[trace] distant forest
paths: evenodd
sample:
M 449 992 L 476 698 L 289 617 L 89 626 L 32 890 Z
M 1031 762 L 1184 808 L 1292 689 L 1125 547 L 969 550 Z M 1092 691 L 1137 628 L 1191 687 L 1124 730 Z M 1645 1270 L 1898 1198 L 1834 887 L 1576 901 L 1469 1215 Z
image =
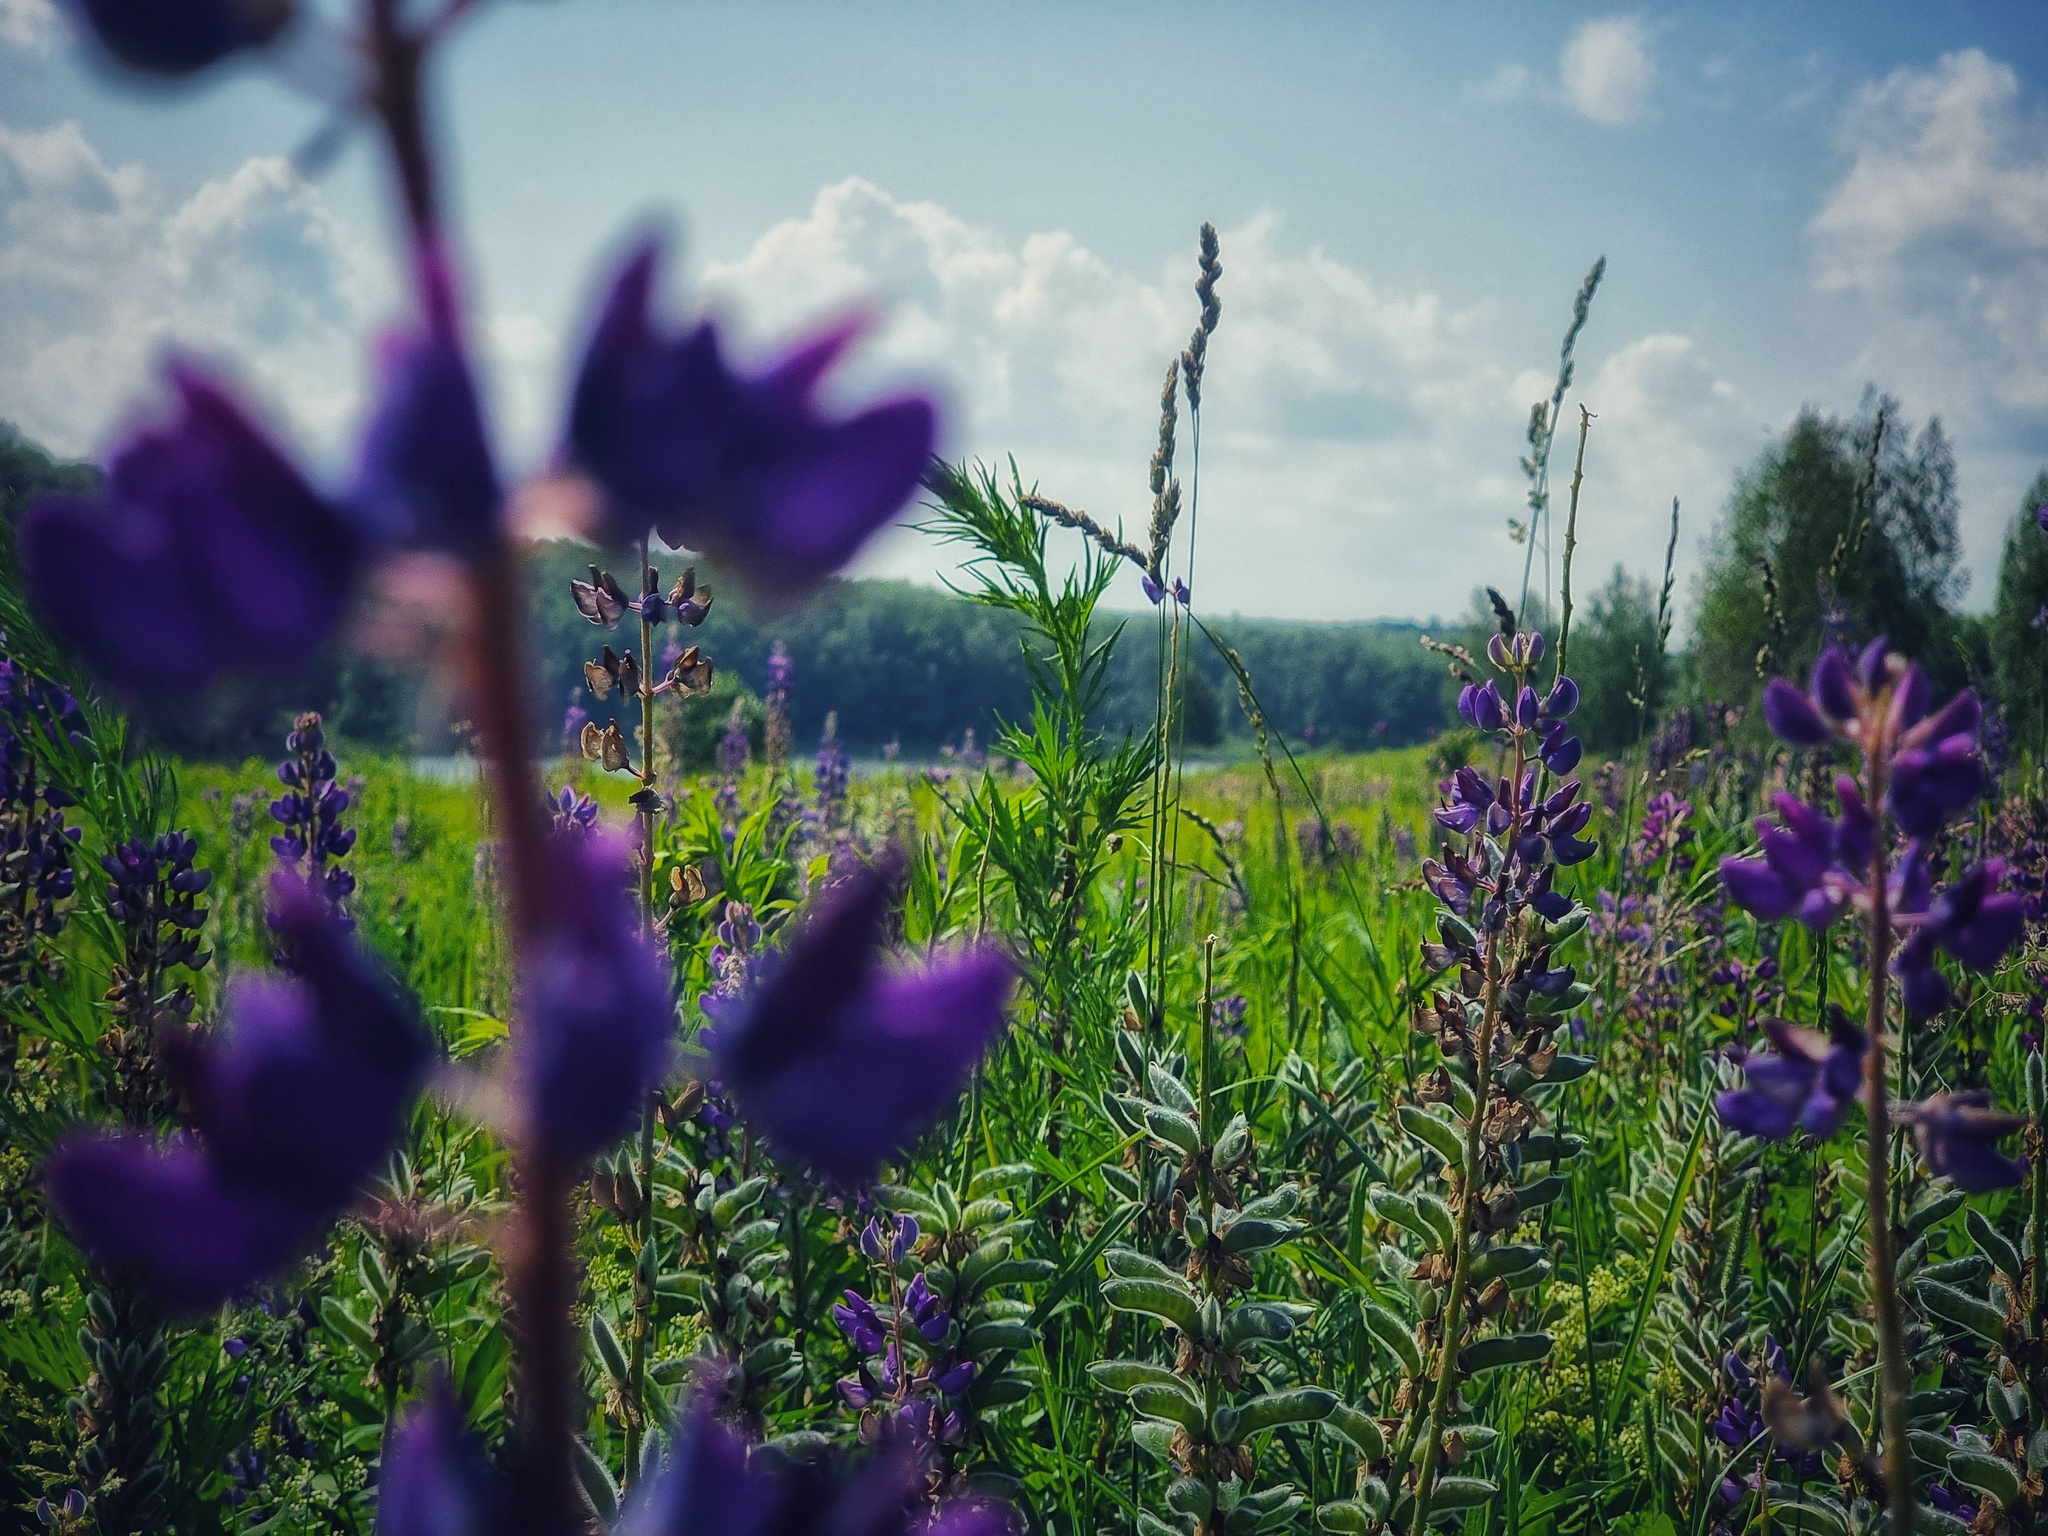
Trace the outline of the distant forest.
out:
M 1569 663 L 1585 700 L 1576 722 L 1593 752 L 1619 753 L 1673 708 L 1753 704 L 1766 675 L 1804 675 L 1822 645 L 1882 634 L 1926 664 L 1942 692 L 1971 683 L 1997 707 L 2012 745 L 2048 751 L 2048 537 L 2037 509 L 2048 502 L 2047 471 L 2010 514 L 1990 611 L 1965 611 L 1954 454 L 1937 419 L 1915 427 L 1874 390 L 1849 419 L 1805 409 L 1739 476 L 1704 545 L 1706 557 L 1689 594 L 1589 558 L 1598 541 L 1579 552 Z M 701 630 L 667 627 L 662 638 L 699 643 L 718 669 L 713 695 L 688 710 L 678 746 L 686 765 L 707 765 L 735 705 L 758 742 L 767 658 L 779 642 L 792 659 L 792 750 L 806 754 L 833 715 L 840 741 L 856 755 L 896 748 L 914 762 L 963 745 L 969 730 L 987 748 L 1001 721 L 1021 719 L 1029 705 L 1025 639 L 1008 616 L 936 589 L 894 581 L 844 581 L 792 612 L 757 612 L 707 570 L 717 600 Z M 1271 726 L 1293 742 L 1347 749 L 1414 744 L 1453 726 L 1454 681 L 1413 622 L 1317 623 L 1203 616 L 1221 641 L 1242 655 Z M 286 690 L 250 681 L 169 717 L 136 707 L 149 738 L 181 756 L 233 760 L 273 752 L 296 711 L 319 709 L 338 738 L 358 749 L 441 753 L 462 741 L 446 679 L 336 649 Z M 608 642 L 623 651 L 638 633 L 602 633 L 579 616 L 568 593 L 595 551 L 563 541 L 533 551 L 529 589 L 541 655 L 535 750 L 559 748 L 572 708 L 607 716 L 582 686 L 582 664 Z M 1149 726 L 1158 692 L 1158 612 L 1126 615 L 1097 723 L 1112 736 Z M 1184 719 L 1191 748 L 1227 748 L 1250 730 L 1228 670 L 1205 636 L 1189 634 Z M 93 465 L 59 462 L 0 422 L 0 522 L 44 492 L 90 493 L 99 480 Z M 1480 649 L 1494 622 L 1483 588 L 1466 615 L 1435 637 Z M 1690 597 L 1690 634 L 1676 637 L 1668 628 L 1681 596 Z M 614 565 L 619 583 L 638 590 L 633 570 Z M 1554 633 L 1557 625 L 1535 611 L 1522 617 Z M 682 562 L 662 561 L 665 585 Z
M 716 596 L 708 622 L 695 631 L 668 624 L 661 639 L 700 644 L 717 665 L 716 691 L 692 709 L 685 755 L 706 760 L 736 701 L 758 730 L 759 696 L 772 646 L 782 643 L 793 662 L 792 733 L 798 753 L 817 741 L 831 712 L 841 741 L 855 754 L 875 754 L 892 742 L 907 759 L 927 759 L 973 735 L 985 748 L 1002 720 L 1020 718 L 1030 706 L 1022 635 L 1010 617 L 939 590 L 899 581 L 843 581 L 792 612 L 760 613 L 705 569 Z M 1449 720 L 1444 667 L 1419 644 L 1420 627 L 1402 622 L 1327 624 L 1215 618 L 1211 626 L 1246 662 L 1273 725 L 1294 739 L 1350 748 L 1421 741 Z M 454 748 L 446 687 L 425 670 L 394 667 L 338 648 L 285 689 L 251 681 L 222 690 L 173 716 L 152 715 L 140 700 L 144 728 L 160 746 L 185 756 L 234 761 L 274 751 L 296 711 L 318 709 L 341 740 L 367 750 L 441 752 Z M 555 747 L 572 704 L 602 720 L 610 713 L 586 693 L 581 666 L 608 642 L 621 651 L 638 640 L 630 625 L 608 634 L 581 619 L 568 591 L 598 552 L 564 541 L 534 550 L 529 591 L 542 644 L 537 750 Z M 1105 732 L 1139 731 L 1151 723 L 1157 690 L 1156 614 L 1128 615 L 1099 719 Z M 93 466 L 58 462 L 0 422 L 0 514 L 9 526 L 26 503 L 47 491 L 90 492 L 99 479 Z M 1225 666 L 1206 640 L 1196 635 L 1186 701 L 1187 734 L 1196 747 L 1215 746 L 1248 730 Z M 621 584 L 638 590 L 631 566 L 610 562 Z M 658 559 L 666 586 L 684 562 Z

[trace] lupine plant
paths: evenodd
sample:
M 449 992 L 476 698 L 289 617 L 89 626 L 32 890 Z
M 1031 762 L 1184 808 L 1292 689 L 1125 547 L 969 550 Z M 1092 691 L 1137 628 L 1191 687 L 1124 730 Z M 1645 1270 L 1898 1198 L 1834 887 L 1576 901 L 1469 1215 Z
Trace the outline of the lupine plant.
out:
M 1940 951 L 1971 970 L 1989 971 L 2021 936 L 2022 898 L 1999 890 L 2003 863 L 1980 863 L 1937 891 L 1928 866 L 1928 841 L 1983 794 L 1979 701 L 1967 691 L 1934 710 L 1925 674 L 1878 638 L 1855 652 L 1837 646 L 1822 653 L 1807 690 L 1774 678 L 1764 694 L 1765 717 L 1780 738 L 1801 749 L 1848 748 L 1854 770 L 1835 779 L 1835 815 L 1786 793 L 1777 796 L 1778 822 L 1758 821 L 1761 856 L 1724 859 L 1720 874 L 1735 900 L 1765 922 L 1792 917 L 1815 929 L 1853 911 L 1864 924 L 1867 1003 L 1861 1023 L 1840 1011 L 1827 1037 L 1783 1023 L 1766 1027 L 1775 1049 L 1743 1060 L 1745 1086 L 1722 1095 L 1720 1115 L 1736 1129 L 1775 1140 L 1798 1128 L 1825 1139 L 1860 1099 L 1866 1115 L 1869 1286 L 1878 1334 L 1881 1442 L 1887 1503 L 1894 1530 L 1910 1530 L 1916 1518 L 1910 1403 L 1913 1376 L 1899 1285 L 1899 1260 L 1890 1202 L 1894 1118 L 1913 1127 L 1927 1168 L 1964 1191 L 1985 1191 L 2019 1182 L 2021 1169 L 1996 1149 L 2024 1120 L 1996 1112 L 1983 1092 L 1940 1094 L 1893 1109 L 1891 1028 L 1894 981 L 1908 1026 L 1949 1006 L 1953 989 L 1935 962 Z
M 0 1496 L 14 1522 L 59 1531 L 928 1536 L 1244 1536 L 1281 1530 L 1485 1536 L 1875 1536 L 1902 1465 L 1916 1530 L 2018 1536 L 2048 1511 L 2048 1195 L 2039 765 L 1979 770 L 1975 703 L 1944 706 L 1880 644 L 1827 653 L 1809 688 L 1769 687 L 1760 713 L 1695 698 L 1617 762 L 1586 762 L 1565 657 L 1496 594 L 1490 642 L 1453 647 L 1456 723 L 1432 749 L 1341 758 L 1265 714 L 1252 673 L 1194 608 L 1200 438 L 1204 416 L 1230 412 L 1219 237 L 1201 232 L 1191 341 L 1171 363 L 1123 526 L 1042 495 L 1021 467 L 936 462 L 937 413 L 917 394 L 844 409 L 825 386 L 860 329 L 836 325 L 742 367 L 716 324 L 672 307 L 655 238 L 601 276 L 550 449 L 525 473 L 502 457 L 473 380 L 471 270 L 427 123 L 444 42 L 477 7 L 357 0 L 353 27 L 304 31 L 293 46 L 343 48 L 361 88 L 334 126 L 375 136 L 397 191 L 404 284 L 347 472 L 318 477 L 216 371 L 173 359 L 160 412 L 114 443 L 100 489 L 38 502 L 0 566 L 0 983 Z M 1017 626 L 1031 702 L 937 755 L 856 773 L 830 726 L 804 779 L 791 742 L 796 645 L 761 658 L 762 751 L 735 706 L 711 776 L 693 778 L 673 725 L 712 682 L 705 573 L 760 614 L 803 602 L 920 497 L 967 594 Z M 121 723 L 247 678 L 288 683 L 397 591 L 425 597 L 480 786 L 442 785 L 299 718 L 263 848 L 255 769 L 158 760 Z M 83 28 L 123 68 L 181 77 L 267 50 L 293 21 L 290 0 L 88 1 Z M 518 529 L 545 524 L 585 540 L 539 597 L 590 640 L 559 778 Z M 1197 658 L 1234 680 L 1257 764 L 1198 771 L 1184 759 L 1180 716 Z M 1153 621 L 1159 666 L 1150 728 L 1106 733 L 1122 602 Z M 1537 417 L 1546 451 L 1568 379 Z

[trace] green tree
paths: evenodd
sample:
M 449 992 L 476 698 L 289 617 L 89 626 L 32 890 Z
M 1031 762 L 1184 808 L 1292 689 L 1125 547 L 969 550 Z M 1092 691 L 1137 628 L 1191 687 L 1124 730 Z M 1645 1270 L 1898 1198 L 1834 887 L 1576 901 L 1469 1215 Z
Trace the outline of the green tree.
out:
M 1996 692 L 2016 742 L 2037 752 L 2048 751 L 2048 532 L 2039 525 L 2036 509 L 2048 501 L 2048 470 L 2037 476 L 2007 531 L 1999 570 L 1997 594 L 1988 634 Z
M 0 420 L 0 516 L 10 528 L 29 503 L 44 494 L 55 492 L 81 496 L 90 494 L 99 485 L 100 471 L 93 464 L 60 461 L 20 433 L 13 424 Z
M 1829 637 L 1864 638 L 1885 633 L 1898 649 L 1923 661 L 1939 684 L 1958 686 L 1966 669 L 1949 609 L 1963 591 L 1953 451 L 1937 417 L 1913 435 L 1898 424 L 1896 402 L 1869 398 L 1852 422 L 1808 408 L 1739 480 L 1700 577 L 1695 662 L 1702 689 L 1731 703 L 1756 698 L 1763 672 L 1802 674 Z

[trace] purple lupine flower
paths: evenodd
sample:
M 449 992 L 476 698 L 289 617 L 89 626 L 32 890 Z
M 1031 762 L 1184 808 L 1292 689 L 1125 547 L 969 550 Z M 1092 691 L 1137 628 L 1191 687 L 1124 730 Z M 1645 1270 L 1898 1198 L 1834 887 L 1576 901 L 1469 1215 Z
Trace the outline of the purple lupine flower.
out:
M 572 785 L 565 784 L 557 794 L 546 801 L 553 829 L 557 834 L 584 835 L 596 831 L 599 826 L 599 806 L 594 797 L 581 793 Z
M 530 1131 L 562 1163 L 580 1164 L 625 1134 L 668 1061 L 675 1012 L 667 970 L 637 921 L 630 885 L 633 855 L 622 839 L 602 832 L 553 837 L 549 844 L 555 889 L 551 919 L 524 973 L 527 1026 L 517 1044 L 521 1107 Z
M 846 1536 L 1003 1536 L 1013 1528 L 1006 1506 L 973 1498 L 948 1500 L 933 1511 L 923 1502 L 913 1459 L 885 1451 L 856 1466 L 796 1463 L 772 1457 L 748 1456 L 746 1443 L 701 1400 L 687 1413 L 673 1453 L 624 1514 L 619 1536 Z
M 1920 669 L 1889 653 L 1881 637 L 1854 657 L 1839 647 L 1823 652 L 1804 693 L 1779 678 L 1766 689 L 1765 713 L 1776 733 L 1792 744 L 1809 746 L 1840 738 L 1879 756 L 1887 771 L 1884 810 L 1912 840 L 1887 874 L 1885 902 L 1905 940 L 1890 960 L 1908 1006 L 1915 1014 L 1931 1014 L 1949 1002 L 1949 986 L 1933 965 L 1937 946 L 1973 970 L 1990 970 L 2018 938 L 2024 921 L 2024 899 L 1997 890 L 2005 867 L 1995 860 L 1971 870 L 1937 897 L 1927 870 L 1923 841 L 1983 793 L 1986 780 L 1976 743 L 1983 711 L 1967 690 L 1930 715 L 1930 689 Z M 1843 774 L 1835 781 L 1840 812 L 1834 819 L 1786 794 L 1777 795 L 1779 826 L 1757 820 L 1761 857 L 1729 857 L 1719 867 L 1724 885 L 1736 902 L 1766 922 L 1793 916 L 1816 931 L 1849 910 L 1873 907 L 1867 876 L 1884 829 L 1855 779 Z
M 377 1486 L 376 1536 L 478 1536 L 501 1527 L 494 1517 L 501 1499 L 479 1442 L 466 1429 L 461 1411 L 445 1379 L 437 1379 L 425 1398 L 409 1407 L 394 1424 L 383 1454 Z
M 98 675 L 125 694 L 191 694 L 225 673 L 285 676 L 299 669 L 338 625 L 369 549 L 351 515 L 323 499 L 218 385 L 187 365 L 169 370 L 180 409 L 175 421 L 136 433 L 113 453 L 102 490 L 89 501 L 56 494 L 40 498 L 23 516 L 17 537 L 28 587 L 40 614 Z
M 2048 533 L 2048 504 L 2036 509 L 2037 524 L 2044 533 Z
M 195 73 L 237 52 L 266 44 L 293 18 L 293 0 L 74 0 L 101 44 L 122 64 L 147 72 L 174 76 Z
M 1837 1131 L 1861 1087 L 1869 1036 L 1845 1015 L 1837 1015 L 1829 1037 L 1776 1018 L 1765 1022 L 1764 1030 L 1777 1052 L 1749 1054 L 1742 1063 L 1746 1086 L 1719 1094 L 1716 1103 L 1721 1122 L 1741 1134 L 1781 1141 L 1797 1128 L 1822 1141 Z
M 836 828 L 845 816 L 850 784 L 850 764 L 846 753 L 837 736 L 837 717 L 835 712 L 828 712 L 814 766 L 817 818 L 826 830 Z
M 364 435 L 352 501 L 391 542 L 472 558 L 498 539 L 503 493 L 485 428 L 470 363 L 454 334 L 452 285 L 445 258 L 437 253 L 421 261 L 434 312 L 420 329 L 387 336 L 381 348 L 382 379 L 378 405 Z
M 351 871 L 329 862 L 346 857 L 355 844 L 356 830 L 342 826 L 340 819 L 350 804 L 350 793 L 336 782 L 338 767 L 326 745 L 320 714 L 309 712 L 297 716 L 286 743 L 290 756 L 280 764 L 276 774 L 286 791 L 270 805 L 270 814 L 282 830 L 271 839 L 272 848 L 283 867 L 307 881 L 344 923 L 349 921 L 344 902 L 356 888 Z
M 858 1292 L 850 1289 L 844 1292 L 844 1303 L 832 1306 L 832 1316 L 849 1339 L 862 1354 L 878 1354 L 884 1346 L 885 1331 L 879 1315 L 871 1303 Z
M 1166 594 L 1166 589 L 1148 572 L 1140 577 L 1141 588 L 1151 605 L 1157 606 L 1162 602 Z
M 1973 1193 L 2018 1185 L 2025 1175 L 2025 1165 L 1998 1152 L 1996 1143 L 2024 1128 L 2026 1119 L 1994 1110 L 1988 1091 L 1937 1094 L 1900 1112 L 1913 1126 L 1922 1157 L 1931 1173 L 1949 1178 L 1957 1188 Z
M 821 413 L 814 398 L 819 383 L 860 332 L 858 324 L 839 325 L 801 344 L 759 376 L 736 372 L 726 363 L 714 325 L 706 319 L 684 333 L 662 330 L 649 314 L 660 248 L 649 241 L 632 254 L 613 282 L 576 380 L 567 429 L 568 455 L 607 492 L 607 537 L 632 543 L 651 526 L 667 545 L 712 551 L 756 588 L 785 594 L 808 590 L 843 568 L 867 539 L 892 520 L 918 488 L 932 453 L 936 424 L 932 402 L 920 397 L 895 398 L 840 421 Z
M 293 975 L 240 976 L 229 988 L 222 1026 L 202 1042 L 183 1044 L 176 1055 L 192 1106 L 192 1132 L 160 1147 L 141 1137 L 76 1133 L 61 1143 L 45 1167 L 52 1200 L 68 1227 L 90 1253 L 177 1311 L 205 1311 L 283 1267 L 337 1216 L 402 1135 L 429 1062 L 430 1042 L 411 1005 L 354 945 L 319 895 L 281 872 L 272 879 L 271 927 L 291 960 Z
M 920 1272 L 915 1276 L 904 1294 L 904 1306 L 919 1334 L 929 1344 L 937 1344 L 944 1339 L 950 1326 L 950 1317 L 943 1303 L 929 1288 L 924 1274 Z
M 1930 1506 L 1950 1516 L 1965 1526 L 1974 1525 L 1979 1509 L 1977 1503 L 1966 1496 L 1958 1494 L 1940 1481 L 1929 1485 L 1927 1492 Z M 2048 508 L 2043 508 L 2044 526 L 2048 526 Z
M 1010 961 L 994 947 L 978 944 L 936 959 L 920 971 L 884 971 L 880 964 L 890 872 L 868 867 L 832 890 L 727 1026 L 723 1020 L 713 1052 L 715 1071 L 751 1122 L 784 1152 L 847 1185 L 863 1182 L 881 1160 L 903 1149 L 953 1103 L 964 1081 L 1001 1027 L 1014 972 Z

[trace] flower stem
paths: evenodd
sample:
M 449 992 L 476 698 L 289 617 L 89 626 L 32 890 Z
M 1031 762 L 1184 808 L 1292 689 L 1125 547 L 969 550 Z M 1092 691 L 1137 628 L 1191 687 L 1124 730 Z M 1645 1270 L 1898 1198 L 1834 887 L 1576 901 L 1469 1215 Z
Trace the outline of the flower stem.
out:
M 1911 1536 L 1915 1521 L 1908 1439 L 1907 1401 L 1911 1386 L 1896 1279 L 1896 1263 L 1889 1211 L 1890 1122 L 1885 1024 L 1890 951 L 1893 937 L 1887 890 L 1887 850 L 1882 836 L 1875 840 L 1869 882 L 1871 897 L 1868 1014 L 1869 1051 L 1866 1060 L 1868 1253 L 1879 1346 L 1883 1462 L 1892 1536 Z M 1866 802 L 1874 808 L 1883 805 L 1885 743 L 1872 741 L 1865 750 Z
M 1415 1489 L 1414 1536 L 1425 1536 L 1443 1423 L 1457 1376 L 1458 1343 L 1471 1260 L 1473 1212 L 1478 1196 L 1491 1074 L 1491 1046 L 1501 1013 L 1504 966 L 1501 950 L 1506 927 L 1483 930 L 1483 1015 L 1475 1050 L 1474 1107 L 1467 1124 L 1454 1243 L 1453 1270 L 1445 1312 L 1436 1380 L 1428 1408 L 1424 1441 Z M 1525 765 L 1523 733 L 1515 732 L 1509 794 L 1520 796 Z M 1527 808 L 1512 806 L 1512 820 L 1518 824 Z M 1512 847 L 1513 826 L 1505 839 Z
M 636 1260 L 632 1294 L 633 1320 L 629 1350 L 625 1435 L 626 1452 L 623 1485 L 629 1490 L 637 1479 L 644 1429 L 644 1403 L 648 1350 L 654 1325 L 655 1278 L 649 1268 L 649 1245 L 654 1241 L 652 1179 L 656 1119 L 659 1090 L 650 1092 L 643 1101 L 636 1164 L 636 1197 L 633 1250 Z M 655 817 L 652 796 L 655 777 L 655 718 L 653 628 L 643 609 L 640 622 L 641 778 L 643 797 L 638 816 L 641 849 L 640 892 L 643 920 L 652 934 L 655 914 Z M 650 546 L 644 535 L 638 549 L 643 593 L 648 583 Z

